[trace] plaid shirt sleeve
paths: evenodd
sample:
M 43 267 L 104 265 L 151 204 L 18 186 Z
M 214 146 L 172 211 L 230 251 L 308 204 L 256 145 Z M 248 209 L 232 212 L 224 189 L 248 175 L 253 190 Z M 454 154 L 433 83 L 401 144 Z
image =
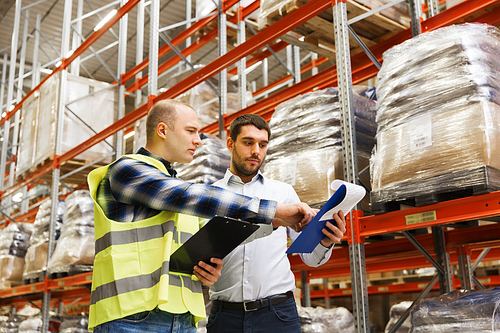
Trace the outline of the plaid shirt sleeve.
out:
M 242 219 L 248 222 L 270 224 L 273 220 L 278 202 L 244 196 L 214 186 L 190 183 L 176 178 L 170 177 L 154 167 L 142 162 L 127 158 L 122 158 L 112 166 L 109 175 L 112 195 L 117 201 L 127 204 L 145 206 L 155 210 L 168 211 L 206 218 L 210 218 L 216 215 Z

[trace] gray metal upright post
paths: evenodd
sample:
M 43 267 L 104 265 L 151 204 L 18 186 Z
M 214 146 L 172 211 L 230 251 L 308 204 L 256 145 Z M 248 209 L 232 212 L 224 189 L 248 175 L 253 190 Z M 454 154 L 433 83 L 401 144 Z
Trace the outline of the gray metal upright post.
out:
M 40 40 L 41 18 L 41 14 L 37 14 L 36 23 L 35 35 L 34 40 L 33 53 L 32 80 L 32 84 L 31 88 L 34 89 L 40 82 L 40 65 L 38 60 L 39 46 Z
M 54 251 L 55 245 L 55 227 L 57 218 L 57 214 L 59 202 L 59 186 L 60 174 L 59 157 L 62 153 L 62 142 L 64 126 L 65 102 L 68 69 L 63 69 L 60 74 L 59 99 L 58 101 L 55 145 L 54 158 L 56 164 L 52 174 L 51 199 L 51 220 L 49 232 L 49 238 L 47 256 L 47 265 Z M 62 26 L 61 53 L 65 58 L 69 51 L 70 39 L 70 25 L 72 13 L 72 4 L 73 0 L 65 0 L 64 5 L 63 21 Z M 48 332 L 49 322 L 49 315 L 51 294 L 48 292 L 43 294 L 42 305 L 43 320 L 42 327 L 42 332 Z
M 225 69 L 220 72 L 219 77 L 219 89 L 220 93 L 219 100 L 219 138 L 225 141 L 226 135 L 224 128 L 224 116 L 227 112 L 227 69 Z M 219 31 L 219 35 L 218 56 L 220 57 L 226 54 L 227 50 L 227 34 L 226 15 L 223 10 L 223 0 L 219 0 L 218 27 Z
M 430 17 L 432 17 L 438 14 L 439 14 L 439 0 L 428 0 L 428 4 L 429 12 L 428 10 L 429 16 Z
M 420 7 L 421 1 L 419 0 L 409 0 L 410 17 L 411 21 L 412 36 L 414 37 L 421 34 L 421 24 L 420 20 L 421 14 L 421 5 Z
M 125 89 L 124 82 L 122 82 L 122 76 L 126 71 L 126 61 L 127 39 L 128 15 L 127 13 L 120 19 L 119 26 L 118 62 L 117 70 L 118 84 L 118 97 L 116 120 L 123 118 L 125 114 Z M 125 149 L 124 134 L 124 130 L 122 129 L 117 132 L 115 136 L 116 142 L 116 153 L 115 158 L 118 158 L 124 154 Z M 125 0 L 120 1 L 122 7 L 126 2 Z
M 148 73 L 149 77 L 148 82 L 149 92 L 149 96 L 157 95 L 158 66 L 159 31 L 158 33 L 159 27 L 160 3 L 159 0 L 151 0 L 150 11 L 150 34 L 149 57 L 149 68 Z
M 28 33 L 29 15 L 29 11 L 25 10 L 25 14 L 21 50 L 21 55 L 19 63 L 18 81 L 17 82 L 18 88 L 16 98 L 16 103 L 19 103 L 23 97 L 24 75 L 27 45 L 28 41 Z M 19 110 L 14 116 L 14 128 L 12 142 L 12 146 L 11 150 L 12 156 L 17 156 L 17 151 L 19 139 L 19 126 L 21 117 L 21 113 Z M 11 163 L 10 166 L 9 176 L 8 187 L 14 186 L 15 173 L 15 169 L 16 163 Z
M 344 2 L 339 2 L 333 6 L 333 15 L 335 38 L 337 75 L 338 79 L 339 99 L 342 114 L 341 119 L 341 131 L 344 169 L 344 179 L 349 182 L 353 183 L 357 183 L 357 178 L 358 170 L 357 163 L 355 126 L 354 115 L 352 91 L 352 83 L 349 40 L 347 17 L 347 4 Z M 352 242 L 349 246 L 352 288 L 353 313 L 355 320 L 355 328 L 356 332 L 370 332 L 370 325 L 368 299 L 365 259 L 365 252 L 364 243 L 355 241 L 353 236 Z M 353 220 L 351 217 L 351 230 L 353 230 Z M 360 208 L 357 205 L 355 209 Z
M 269 69 L 268 64 L 268 58 L 266 58 L 262 60 L 262 73 L 263 87 L 267 87 L 269 84 L 268 73 Z M 267 98 L 268 96 L 267 92 L 264 96 L 264 98 Z
M 473 278 L 473 274 L 470 255 L 467 251 L 467 246 L 458 246 L 458 261 L 459 271 L 461 283 L 461 289 L 472 290 L 474 289 Z
M 294 78 L 294 82 L 295 84 L 301 81 L 301 76 L 300 55 L 300 49 L 297 45 L 292 45 L 292 69 Z
M 192 11 L 192 0 L 186 0 L 185 3 L 185 14 L 186 24 L 186 28 L 187 30 L 190 26 L 191 27 Z M 190 46 L 192 41 L 191 37 L 187 37 L 185 43 L 185 48 L 189 47 Z M 191 62 L 191 55 L 186 56 L 187 62 Z M 186 69 L 190 69 L 188 64 L 184 64 Z
M 136 65 L 140 64 L 143 60 L 144 34 L 144 0 L 141 0 L 137 6 L 136 38 Z M 134 127 L 135 131 L 134 138 L 134 149 L 136 149 L 138 145 L 139 135 L 142 129 L 142 124 L 145 123 L 145 118 L 136 121 Z M 142 89 L 137 89 L 135 93 L 135 100 L 134 105 L 136 109 L 143 104 L 142 101 Z M 142 77 L 142 72 L 140 72 L 135 75 L 136 80 L 141 79 Z
M 310 285 L 307 278 L 307 271 L 303 270 L 302 272 L 301 270 L 302 288 L 302 294 L 303 298 L 302 302 L 302 306 L 306 307 L 310 307 L 311 305 L 310 289 Z
M 81 18 L 77 22 L 75 22 L 74 29 L 72 36 L 72 49 L 75 50 L 81 45 L 81 36 L 83 36 L 82 29 L 83 22 Z M 79 76 L 80 72 L 80 57 L 78 57 L 74 60 L 73 60 L 70 66 L 70 71 L 72 75 Z M 84 0 L 78 0 L 77 14 L 77 18 L 80 18 L 83 16 L 83 8 Z
M 238 104 L 239 110 L 246 108 L 247 105 L 246 100 L 247 83 L 246 80 L 246 57 L 242 57 L 238 64 Z M 245 42 L 246 38 L 246 25 L 244 20 L 241 16 L 238 21 L 237 44 L 240 45 Z M 238 15 L 242 14 L 242 11 L 238 10 Z
M 316 61 L 318 58 L 318 54 L 313 52 L 311 58 L 311 59 L 313 63 L 313 65 L 311 73 L 312 75 L 316 75 L 318 72 L 319 71 L 317 66 L 316 65 Z
M 14 19 L 13 31 L 11 43 L 11 50 L 9 72 L 6 107 L 8 112 L 13 107 L 14 81 L 15 80 L 17 49 L 19 33 L 22 0 L 16 0 Z M 0 162 L 0 191 L 4 191 L 5 188 L 4 183 L 7 159 L 7 153 L 9 145 L 8 146 L 10 135 L 10 120 L 6 120 L 4 124 L 2 147 Z M 2 201 L 3 205 L 10 206 L 10 196 Z M 17 104 L 20 101 L 16 101 Z
M 6 77 L 8 58 L 8 54 L 4 53 L 3 57 L 2 74 L 0 85 L 0 118 L 4 110 L 3 108 L 5 95 L 6 83 Z
M 443 227 L 439 226 L 433 226 L 432 229 L 434 240 L 434 244 L 436 256 L 436 262 L 443 267 L 444 272 L 439 272 L 439 278 L 440 292 L 441 294 L 451 292 L 453 288 L 452 274 L 449 254 L 446 250 L 445 237 Z

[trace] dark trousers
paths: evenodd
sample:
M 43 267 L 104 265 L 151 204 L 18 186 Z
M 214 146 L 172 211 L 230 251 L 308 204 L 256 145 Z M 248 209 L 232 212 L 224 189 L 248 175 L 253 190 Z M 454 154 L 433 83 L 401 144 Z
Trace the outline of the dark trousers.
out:
M 282 303 L 266 307 L 258 310 L 246 312 L 241 310 L 230 310 L 219 307 L 212 306 L 208 320 L 207 329 L 207 333 L 278 333 L 282 332 L 291 333 L 300 333 L 301 331 L 297 309 L 294 298 L 291 298 Z

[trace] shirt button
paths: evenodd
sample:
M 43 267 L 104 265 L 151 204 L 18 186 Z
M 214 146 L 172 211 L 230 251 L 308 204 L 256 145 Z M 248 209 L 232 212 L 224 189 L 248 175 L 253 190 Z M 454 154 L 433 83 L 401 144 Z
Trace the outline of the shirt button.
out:
M 246 257 L 245 260 L 246 261 L 248 262 L 250 259 L 251 258 Z
M 248 284 L 248 280 L 245 280 L 245 283 Z

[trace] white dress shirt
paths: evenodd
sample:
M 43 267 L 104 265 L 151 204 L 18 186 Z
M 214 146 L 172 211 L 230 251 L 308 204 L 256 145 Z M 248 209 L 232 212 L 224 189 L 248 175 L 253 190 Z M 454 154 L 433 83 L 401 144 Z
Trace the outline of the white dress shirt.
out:
M 221 276 L 210 288 L 210 299 L 215 299 L 232 302 L 238 302 L 254 300 L 277 294 L 295 290 L 295 281 L 286 252 L 287 246 L 287 230 L 293 240 L 299 235 L 289 228 L 280 227 L 273 231 L 271 226 L 262 226 L 252 237 L 253 240 L 239 246 L 223 259 L 224 263 Z M 224 178 L 214 183 L 214 185 L 248 196 L 277 201 L 279 203 L 295 203 L 300 201 L 293 187 L 285 183 L 265 178 L 260 172 L 247 184 L 243 183 L 241 179 L 227 170 Z M 301 254 L 301 258 L 308 266 L 315 267 L 322 265 L 330 258 L 331 249 L 325 247 L 320 243 L 311 254 Z

